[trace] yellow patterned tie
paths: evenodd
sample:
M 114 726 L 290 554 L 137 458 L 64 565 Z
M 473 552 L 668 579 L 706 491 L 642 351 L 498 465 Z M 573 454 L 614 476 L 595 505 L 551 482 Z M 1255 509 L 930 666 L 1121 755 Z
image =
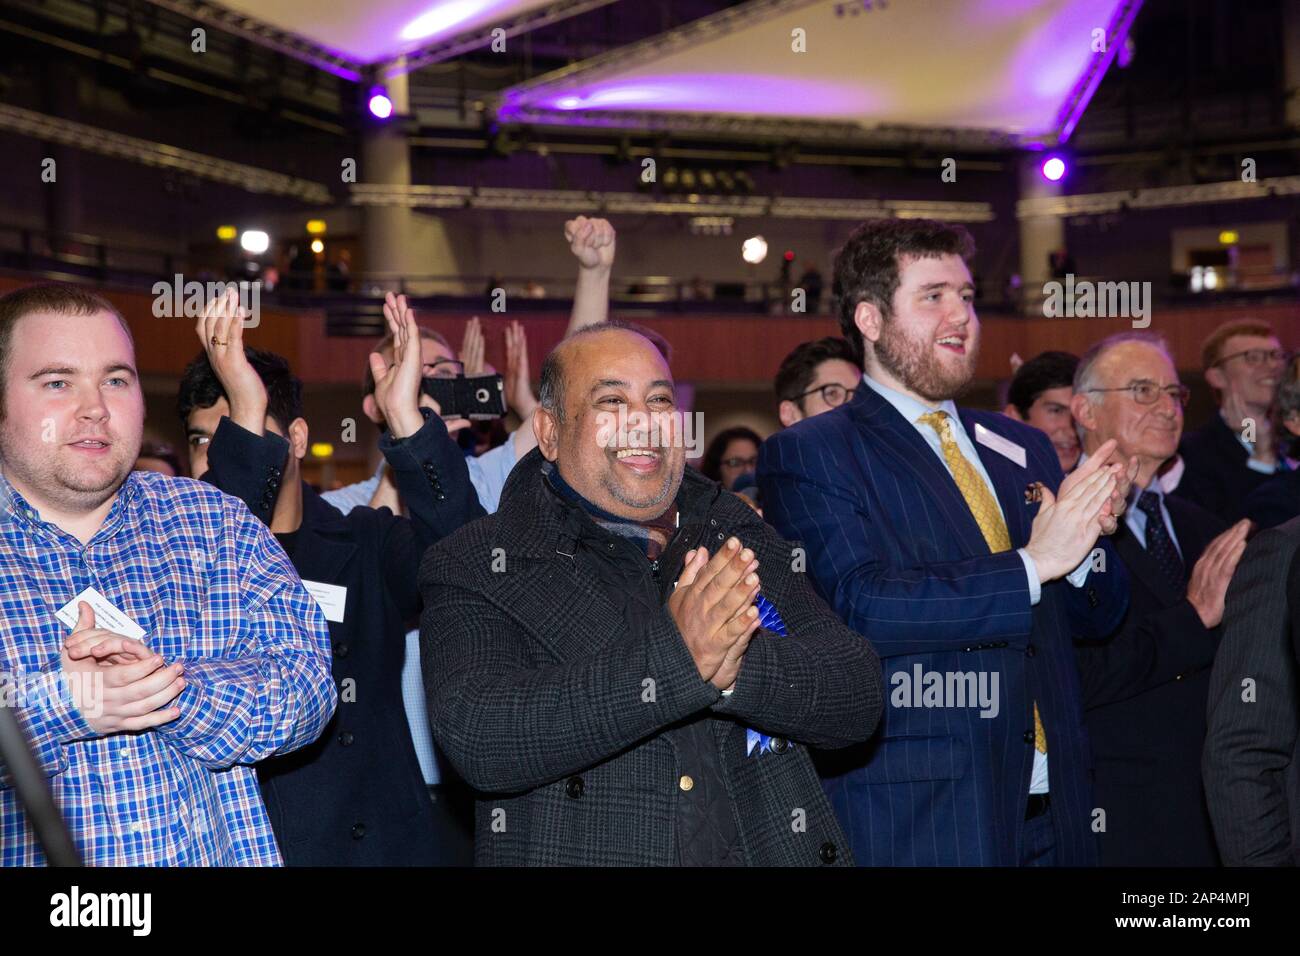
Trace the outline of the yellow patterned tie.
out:
M 962 453 L 952 434 L 948 413 L 941 411 L 935 411 L 919 417 L 918 422 L 930 426 L 939 437 L 942 452 L 955 481 L 991 551 L 995 553 L 1012 549 L 1009 533 L 999 505 L 985 482 L 974 467 Z M 1040 753 L 1047 753 L 1046 735 L 1035 701 L 1034 708 L 1035 749 Z

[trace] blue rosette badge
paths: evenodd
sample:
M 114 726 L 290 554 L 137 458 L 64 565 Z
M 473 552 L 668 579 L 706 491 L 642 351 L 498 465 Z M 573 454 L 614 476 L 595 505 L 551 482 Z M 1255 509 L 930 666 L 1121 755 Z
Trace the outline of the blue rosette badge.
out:
M 781 617 L 775 606 L 760 593 L 755 597 L 755 605 L 758 609 L 761 627 L 781 636 L 787 636 L 787 630 Z M 771 737 L 751 728 L 747 728 L 747 756 L 754 754 L 755 750 L 760 754 L 771 751 Z

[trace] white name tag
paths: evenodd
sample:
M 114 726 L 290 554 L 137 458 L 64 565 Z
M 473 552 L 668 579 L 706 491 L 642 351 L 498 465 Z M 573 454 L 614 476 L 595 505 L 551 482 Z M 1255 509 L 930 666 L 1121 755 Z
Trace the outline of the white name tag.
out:
M 137 623 L 93 587 L 88 587 L 55 612 L 58 620 L 70 629 L 75 629 L 79 618 L 78 603 L 83 601 L 90 605 L 95 615 L 95 627 L 138 640 L 143 640 L 145 632 Z
M 303 585 L 315 600 L 326 617 L 327 621 L 339 623 L 344 621 L 345 615 L 347 588 L 340 586 L 307 580 L 303 580 Z
M 975 424 L 975 441 L 995 451 L 1016 463 L 1022 468 L 1026 468 L 1026 453 L 1023 447 L 1002 436 L 997 434 L 986 428 L 980 423 Z

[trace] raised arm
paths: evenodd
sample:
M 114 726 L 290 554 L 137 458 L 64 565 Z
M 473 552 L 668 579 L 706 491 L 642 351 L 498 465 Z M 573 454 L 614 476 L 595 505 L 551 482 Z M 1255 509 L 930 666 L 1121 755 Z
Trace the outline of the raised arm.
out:
M 580 216 L 565 223 L 564 232 L 571 249 L 580 264 L 570 322 L 566 330 L 566 336 L 586 326 L 600 323 L 608 320 L 610 280 L 615 253 L 616 234 L 614 228 L 607 220 Z

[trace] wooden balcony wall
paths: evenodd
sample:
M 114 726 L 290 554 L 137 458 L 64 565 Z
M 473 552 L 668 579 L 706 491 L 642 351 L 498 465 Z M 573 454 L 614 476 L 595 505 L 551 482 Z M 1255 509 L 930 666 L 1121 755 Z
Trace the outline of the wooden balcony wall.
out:
M 705 386 L 768 383 L 783 357 L 800 342 L 839 331 L 831 317 L 785 317 L 693 314 L 634 319 L 659 332 L 673 345 L 675 378 Z M 363 374 L 371 339 L 326 338 L 323 312 L 292 312 L 263 306 L 260 326 L 245 332 L 247 343 L 284 355 L 307 385 L 357 385 Z M 1028 358 L 1050 348 L 1080 353 L 1103 336 L 1132 328 L 1129 319 L 1028 319 L 998 316 L 983 319 L 983 340 L 977 378 L 988 382 L 1007 377 L 1011 352 Z M 1217 324 L 1235 318 L 1254 317 L 1273 322 L 1285 347 L 1300 348 L 1300 307 L 1300 302 L 1246 307 L 1208 305 L 1200 308 L 1154 309 L 1149 330 L 1166 336 L 1181 371 L 1199 375 L 1201 342 Z M 190 318 L 155 318 L 152 312 L 153 296 L 143 292 L 107 291 L 106 296 L 123 312 L 134 334 L 141 376 L 177 376 L 199 348 Z M 561 313 L 517 313 L 528 333 L 530 361 L 535 382 L 545 353 L 561 338 L 569 316 Z M 515 314 L 479 312 L 487 338 L 487 361 L 505 371 L 504 326 Z M 420 317 L 458 344 L 470 314 L 436 313 Z M 18 278 L 0 277 L 0 293 L 24 284 Z

